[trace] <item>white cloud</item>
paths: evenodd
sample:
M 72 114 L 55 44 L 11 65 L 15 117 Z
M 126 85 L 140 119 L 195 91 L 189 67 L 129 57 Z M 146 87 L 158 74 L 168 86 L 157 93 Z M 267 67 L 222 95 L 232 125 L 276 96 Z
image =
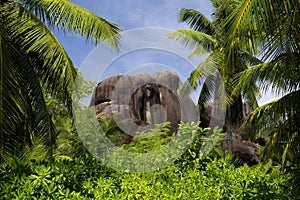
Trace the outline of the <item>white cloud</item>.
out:
M 167 38 L 167 34 L 173 30 L 157 28 L 141 28 L 123 32 L 122 35 L 123 40 L 119 54 L 116 54 L 101 46 L 96 47 L 87 57 L 87 58 L 83 64 L 81 69 L 89 79 L 95 81 L 103 78 L 101 73 L 108 73 L 106 77 L 115 74 L 125 73 L 135 67 L 144 65 L 150 63 L 156 63 L 164 65 L 176 71 L 184 77 L 187 78 L 192 70 L 200 63 L 203 58 L 194 59 L 192 60 L 187 58 L 190 53 L 190 51 Z
M 149 27 L 157 27 L 173 29 L 183 28 L 187 27 L 183 23 L 179 23 L 177 18 L 178 14 L 177 12 L 178 8 L 191 8 L 199 10 L 208 16 L 212 9 L 211 5 L 209 0 L 190 0 L 186 1 L 180 0 L 100 0 L 89 1 L 83 0 L 70 0 L 73 2 L 95 13 L 100 16 L 121 26 L 124 31 L 136 28 Z M 62 34 L 55 31 L 55 34 L 61 42 L 73 61 L 76 67 L 80 67 L 85 58 L 95 46 L 93 44 L 86 42 L 84 37 L 77 36 L 72 34 Z
M 184 25 L 179 24 L 177 20 L 178 12 L 177 14 L 178 8 L 191 8 L 199 10 L 209 17 L 212 10 L 210 0 L 190 0 L 188 1 L 178 0 L 114 0 L 90 1 L 76 0 L 71 1 L 82 6 L 94 12 L 100 16 L 105 18 L 118 24 L 126 30 L 134 28 L 147 27 L 158 27 L 176 29 Z

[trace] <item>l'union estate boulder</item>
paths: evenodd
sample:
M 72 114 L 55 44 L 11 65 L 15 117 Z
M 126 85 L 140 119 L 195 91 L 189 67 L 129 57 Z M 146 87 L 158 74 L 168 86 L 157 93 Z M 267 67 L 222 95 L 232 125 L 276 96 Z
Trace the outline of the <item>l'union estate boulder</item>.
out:
M 151 128 L 155 124 L 162 123 L 168 120 L 171 124 L 170 134 L 177 131 L 180 121 L 186 122 L 191 121 L 199 121 L 196 107 L 189 95 L 179 95 L 179 89 L 181 82 L 178 76 L 175 72 L 164 70 L 151 76 L 147 74 L 121 75 L 116 75 L 106 79 L 99 83 L 95 90 L 91 103 L 91 106 L 95 106 L 95 109 L 97 116 L 102 116 L 108 119 L 114 118 L 115 120 L 123 131 L 132 135 L 136 132 Z
M 153 128 L 154 124 L 158 124 L 167 121 L 171 123 L 169 134 L 178 131 L 178 125 L 181 121 L 186 122 L 198 121 L 199 117 L 196 106 L 190 97 L 181 87 L 182 83 L 175 72 L 165 70 L 155 73 L 154 75 L 142 74 L 124 75 L 126 74 L 115 75 L 100 82 L 94 91 L 93 97 L 89 106 L 94 106 L 97 116 L 101 116 L 107 119 L 114 119 L 120 129 L 128 135 L 118 144 L 130 143 L 135 133 Z M 256 164 L 258 161 L 258 149 L 256 144 L 249 141 L 242 140 L 241 136 L 237 135 L 233 137 L 234 143 L 233 153 L 241 158 L 245 162 L 249 164 Z M 204 123 L 209 124 L 211 110 L 214 108 L 210 105 L 206 105 L 205 113 L 201 113 L 201 119 Z

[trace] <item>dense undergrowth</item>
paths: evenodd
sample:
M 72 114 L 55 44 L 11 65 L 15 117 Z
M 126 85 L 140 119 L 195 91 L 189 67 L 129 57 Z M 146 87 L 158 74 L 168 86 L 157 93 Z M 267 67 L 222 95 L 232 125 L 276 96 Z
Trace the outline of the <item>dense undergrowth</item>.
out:
M 0 169 L 0 199 L 7 199 L 123 199 L 295 199 L 293 192 L 295 186 L 290 183 L 292 176 L 286 172 L 284 175 L 282 169 L 278 166 L 273 166 L 270 164 L 262 164 L 252 167 L 246 165 L 238 166 L 233 157 L 229 154 L 219 155 L 212 151 L 208 157 L 200 158 L 199 149 L 203 142 L 203 136 L 209 130 L 200 128 L 192 144 L 181 157 L 171 164 L 156 171 L 141 173 L 132 173 L 121 171 L 117 171 L 103 164 L 95 159 L 91 154 L 87 152 L 72 158 L 60 155 L 53 161 L 32 159 L 26 162 L 14 159 L 9 163 L 2 165 Z M 156 150 L 158 146 L 164 144 L 152 141 L 160 139 L 154 134 L 151 140 L 148 138 L 144 140 L 138 137 L 129 145 L 124 145 L 124 149 L 131 151 L 139 152 L 143 149 L 148 148 L 148 152 L 152 148 Z M 155 131 L 158 135 L 164 134 L 169 130 L 164 128 L 162 131 Z M 223 136 L 216 128 L 214 131 L 218 139 Z M 168 138 L 165 138 L 159 141 L 165 143 Z
M 133 173 L 119 172 L 105 166 L 100 163 L 88 155 L 84 158 L 78 158 L 71 161 L 66 160 L 53 162 L 30 163 L 25 165 L 18 165 L 17 162 L 15 167 L 3 166 L 0 172 L 0 198 L 3 199 L 288 199 L 291 194 L 291 190 L 288 186 L 288 177 L 281 174 L 279 168 L 260 164 L 254 167 L 245 166 L 235 167 L 230 156 L 226 156 L 222 158 L 203 161 L 195 159 L 191 168 L 188 164 L 184 167 L 179 163 L 173 164 L 156 172 L 140 173 Z

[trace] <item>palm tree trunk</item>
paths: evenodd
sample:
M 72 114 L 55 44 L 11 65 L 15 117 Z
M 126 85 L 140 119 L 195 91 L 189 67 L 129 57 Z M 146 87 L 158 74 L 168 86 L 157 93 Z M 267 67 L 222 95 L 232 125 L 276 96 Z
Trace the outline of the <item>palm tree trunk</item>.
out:
M 241 95 L 234 97 L 234 102 L 231 104 L 227 106 L 225 121 L 226 131 L 226 147 L 227 151 L 232 152 L 232 139 L 234 134 L 238 134 L 239 133 L 239 129 L 242 123 L 243 117 L 243 106 L 242 99 Z

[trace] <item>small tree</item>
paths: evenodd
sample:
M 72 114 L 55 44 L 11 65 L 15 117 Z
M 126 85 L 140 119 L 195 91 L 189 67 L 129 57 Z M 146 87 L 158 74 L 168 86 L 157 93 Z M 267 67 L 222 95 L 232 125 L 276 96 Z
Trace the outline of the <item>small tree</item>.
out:
M 212 14 L 212 22 L 199 11 L 188 9 L 181 9 L 179 13 L 179 22 L 186 22 L 192 30 L 178 30 L 170 34 L 169 37 L 177 41 L 187 47 L 193 50 L 192 54 L 189 56 L 199 56 L 207 53 L 209 54 L 205 60 L 201 62 L 195 70 L 191 74 L 188 80 L 193 88 L 197 88 L 199 81 L 203 78 L 207 78 L 217 72 L 219 72 L 224 83 L 224 87 L 227 94 L 227 104 L 225 122 L 227 134 L 227 146 L 229 151 L 231 151 L 232 145 L 231 140 L 233 134 L 237 134 L 243 119 L 242 97 L 244 97 L 253 109 L 257 107 L 256 95 L 258 91 L 255 85 L 255 82 L 251 82 L 251 88 L 240 93 L 233 93 L 233 83 L 235 75 L 236 75 L 246 69 L 251 64 L 261 62 L 252 55 L 253 52 L 248 52 L 234 44 L 234 43 L 230 46 L 231 50 L 237 53 L 236 62 L 234 63 L 227 63 L 228 56 L 225 50 L 227 31 L 224 27 L 224 22 L 237 5 L 239 1 L 235 0 L 211 0 L 214 7 L 214 11 Z M 202 110 L 205 102 L 209 101 L 213 94 L 218 95 L 220 88 L 218 85 L 223 83 L 208 83 L 211 79 L 205 79 L 198 103 Z
M 56 131 L 52 120 L 51 111 L 47 105 L 45 99 L 50 98 L 55 98 L 70 111 L 71 105 L 71 93 L 77 73 L 73 64 L 66 52 L 49 28 L 54 27 L 64 32 L 71 31 L 84 36 L 88 39 L 92 39 L 95 43 L 104 42 L 114 48 L 118 48 L 119 34 L 120 28 L 116 25 L 108 21 L 77 5 L 66 0 L 24 0 L 14 1 L 0 0 L 0 7 L 0 107 L 0 162 L 19 152 L 27 146 L 31 146 L 39 141 L 51 148 L 56 141 Z
M 269 159 L 271 155 L 275 156 L 280 156 L 283 163 L 287 160 L 293 161 L 300 152 L 300 124 L 300 102 L 299 104 L 300 92 L 299 88 L 300 78 L 299 68 L 300 62 L 300 48 L 299 21 L 300 2 L 292 0 L 283 1 L 279 0 L 242 0 L 235 11 L 231 14 L 226 23 L 228 33 L 227 38 L 226 51 L 228 55 L 232 55 L 232 59 L 226 62 L 232 62 L 236 56 L 230 51 L 230 46 L 233 41 L 241 48 L 253 51 L 253 46 L 260 46 L 261 56 L 265 63 L 252 66 L 240 74 L 237 87 L 245 90 L 249 89 L 252 82 L 257 82 L 261 91 L 267 91 L 271 88 L 273 92 L 284 95 L 280 99 L 272 101 L 254 110 L 247 118 L 243 126 L 244 130 L 248 136 L 253 138 L 258 135 L 270 136 L 263 154 L 265 160 Z M 253 41 L 255 45 L 249 45 L 248 41 Z

